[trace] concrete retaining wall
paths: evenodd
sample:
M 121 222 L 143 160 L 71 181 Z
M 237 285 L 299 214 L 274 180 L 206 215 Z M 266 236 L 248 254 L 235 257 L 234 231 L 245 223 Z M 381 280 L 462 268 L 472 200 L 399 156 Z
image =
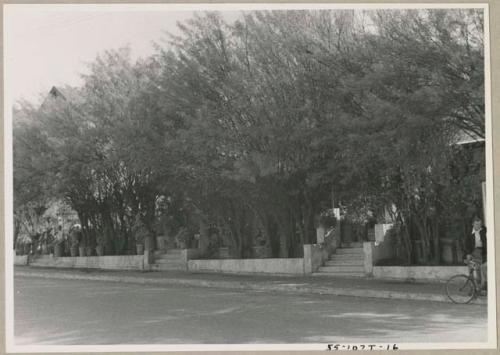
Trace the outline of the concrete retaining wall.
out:
M 28 255 L 15 255 L 14 258 L 14 265 L 27 265 L 28 263 Z
M 303 246 L 304 250 L 304 274 L 310 274 L 317 271 L 324 263 L 329 257 L 332 252 L 330 250 L 331 248 L 326 247 L 322 247 L 318 244 L 307 244 Z
M 374 242 L 373 251 L 373 260 L 374 266 L 379 260 L 394 258 L 396 255 L 396 251 L 393 244 L 389 241 L 385 241 L 379 244 L 375 243 Z
M 468 270 L 467 266 L 373 266 L 373 275 L 375 278 L 388 279 L 409 280 L 442 282 L 447 280 L 452 276 L 458 274 L 468 274 Z
M 396 257 L 396 252 L 394 247 L 390 240 L 386 240 L 382 242 L 363 242 L 364 264 L 364 268 L 365 274 L 370 275 L 373 273 L 373 269 L 375 264 L 380 260 Z
M 325 235 L 326 230 L 321 227 L 317 227 L 317 236 L 318 244 L 306 244 L 303 246 L 304 254 L 304 274 L 310 274 L 315 272 L 324 264 L 340 245 L 340 228 L 331 229 L 327 235 Z
M 107 256 L 75 257 L 58 257 L 58 258 L 47 256 L 37 258 L 30 263 L 31 266 L 56 267 L 67 268 L 93 268 L 119 270 L 144 270 L 144 255 L 120 255 L 118 256 Z
M 304 255 L 304 271 L 307 275 L 315 271 L 322 265 L 323 261 L 323 252 L 321 247 L 317 244 L 303 245 Z
M 183 249 L 181 252 L 181 257 L 184 262 L 187 263 L 188 261 L 189 260 L 198 258 L 201 254 L 201 250 L 199 249 Z
M 231 259 L 209 260 L 188 260 L 188 271 L 203 271 L 227 273 L 246 273 L 244 274 L 258 273 L 304 275 L 304 259 L 300 258 L 292 258 L 288 259 L 282 258 L 269 258 L 265 259 Z

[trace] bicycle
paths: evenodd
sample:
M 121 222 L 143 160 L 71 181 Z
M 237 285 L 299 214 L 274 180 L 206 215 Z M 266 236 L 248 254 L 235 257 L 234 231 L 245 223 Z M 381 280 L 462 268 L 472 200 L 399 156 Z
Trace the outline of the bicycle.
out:
M 453 303 L 462 304 L 466 304 L 477 298 L 481 292 L 480 288 L 477 283 L 477 274 L 480 270 L 481 265 L 477 262 L 473 260 L 465 261 L 465 262 L 469 267 L 469 275 L 462 274 L 454 275 L 447 281 L 446 286 L 446 292 L 448 297 Z

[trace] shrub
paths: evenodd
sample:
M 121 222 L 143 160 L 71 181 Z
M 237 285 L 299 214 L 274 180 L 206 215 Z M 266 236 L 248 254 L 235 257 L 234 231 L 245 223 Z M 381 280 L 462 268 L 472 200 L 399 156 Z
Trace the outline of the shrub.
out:
M 319 225 L 324 227 L 329 228 L 334 227 L 336 224 L 337 220 L 335 216 L 331 210 L 328 210 L 328 211 L 321 213 L 319 217 Z
M 144 240 L 149 236 L 149 232 L 147 228 L 140 218 L 140 215 L 137 215 L 133 224 L 132 229 L 133 235 L 135 240 L 137 244 L 144 244 Z

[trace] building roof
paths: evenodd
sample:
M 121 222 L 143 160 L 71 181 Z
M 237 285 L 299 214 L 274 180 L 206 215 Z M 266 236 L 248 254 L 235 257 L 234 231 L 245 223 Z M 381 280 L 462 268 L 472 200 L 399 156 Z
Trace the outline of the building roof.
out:
M 485 141 L 485 139 L 472 132 L 463 130 L 459 130 L 461 131 L 458 131 L 455 137 L 454 142 L 455 145 L 463 145 L 486 142 Z
M 54 86 L 53 86 L 49 92 L 49 95 L 53 97 L 54 98 L 64 98 L 62 99 L 66 100 L 66 96 L 61 92 L 61 90 Z

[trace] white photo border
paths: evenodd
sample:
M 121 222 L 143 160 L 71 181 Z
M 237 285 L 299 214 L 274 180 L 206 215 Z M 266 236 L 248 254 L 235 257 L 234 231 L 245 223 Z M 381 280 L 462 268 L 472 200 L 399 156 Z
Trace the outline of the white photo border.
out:
M 484 9 L 485 67 L 486 177 L 487 202 L 486 224 L 490 234 L 495 231 L 494 218 L 493 151 L 492 136 L 491 81 L 489 3 L 334 3 L 277 3 L 267 4 L 261 3 L 193 4 L 158 4 L 136 3 L 90 4 L 60 3 L 58 4 L 4 4 L 3 30 L 4 36 L 4 131 L 3 141 L 4 161 L 4 180 L 5 256 L 5 306 L 6 324 L 5 335 L 7 352 L 20 353 L 105 352 L 112 352 L 208 351 L 303 351 L 326 350 L 326 344 L 206 344 L 201 345 L 191 344 L 173 345 L 169 344 L 147 345 L 81 345 L 76 346 L 56 345 L 15 345 L 14 338 L 13 247 L 13 190 L 12 119 L 13 98 L 9 88 L 13 79 L 9 71 L 9 63 L 6 59 L 15 39 L 9 37 L 10 16 L 15 12 L 44 10 L 57 11 L 92 11 L 115 12 L 156 11 L 231 11 L 325 9 L 418 9 L 426 8 L 437 9 L 472 8 Z M 488 283 L 489 287 L 488 298 L 488 341 L 479 343 L 398 343 L 399 350 L 430 350 L 497 349 L 497 320 L 495 260 L 495 238 L 491 237 L 488 240 Z M 379 343 L 384 346 L 388 343 Z

